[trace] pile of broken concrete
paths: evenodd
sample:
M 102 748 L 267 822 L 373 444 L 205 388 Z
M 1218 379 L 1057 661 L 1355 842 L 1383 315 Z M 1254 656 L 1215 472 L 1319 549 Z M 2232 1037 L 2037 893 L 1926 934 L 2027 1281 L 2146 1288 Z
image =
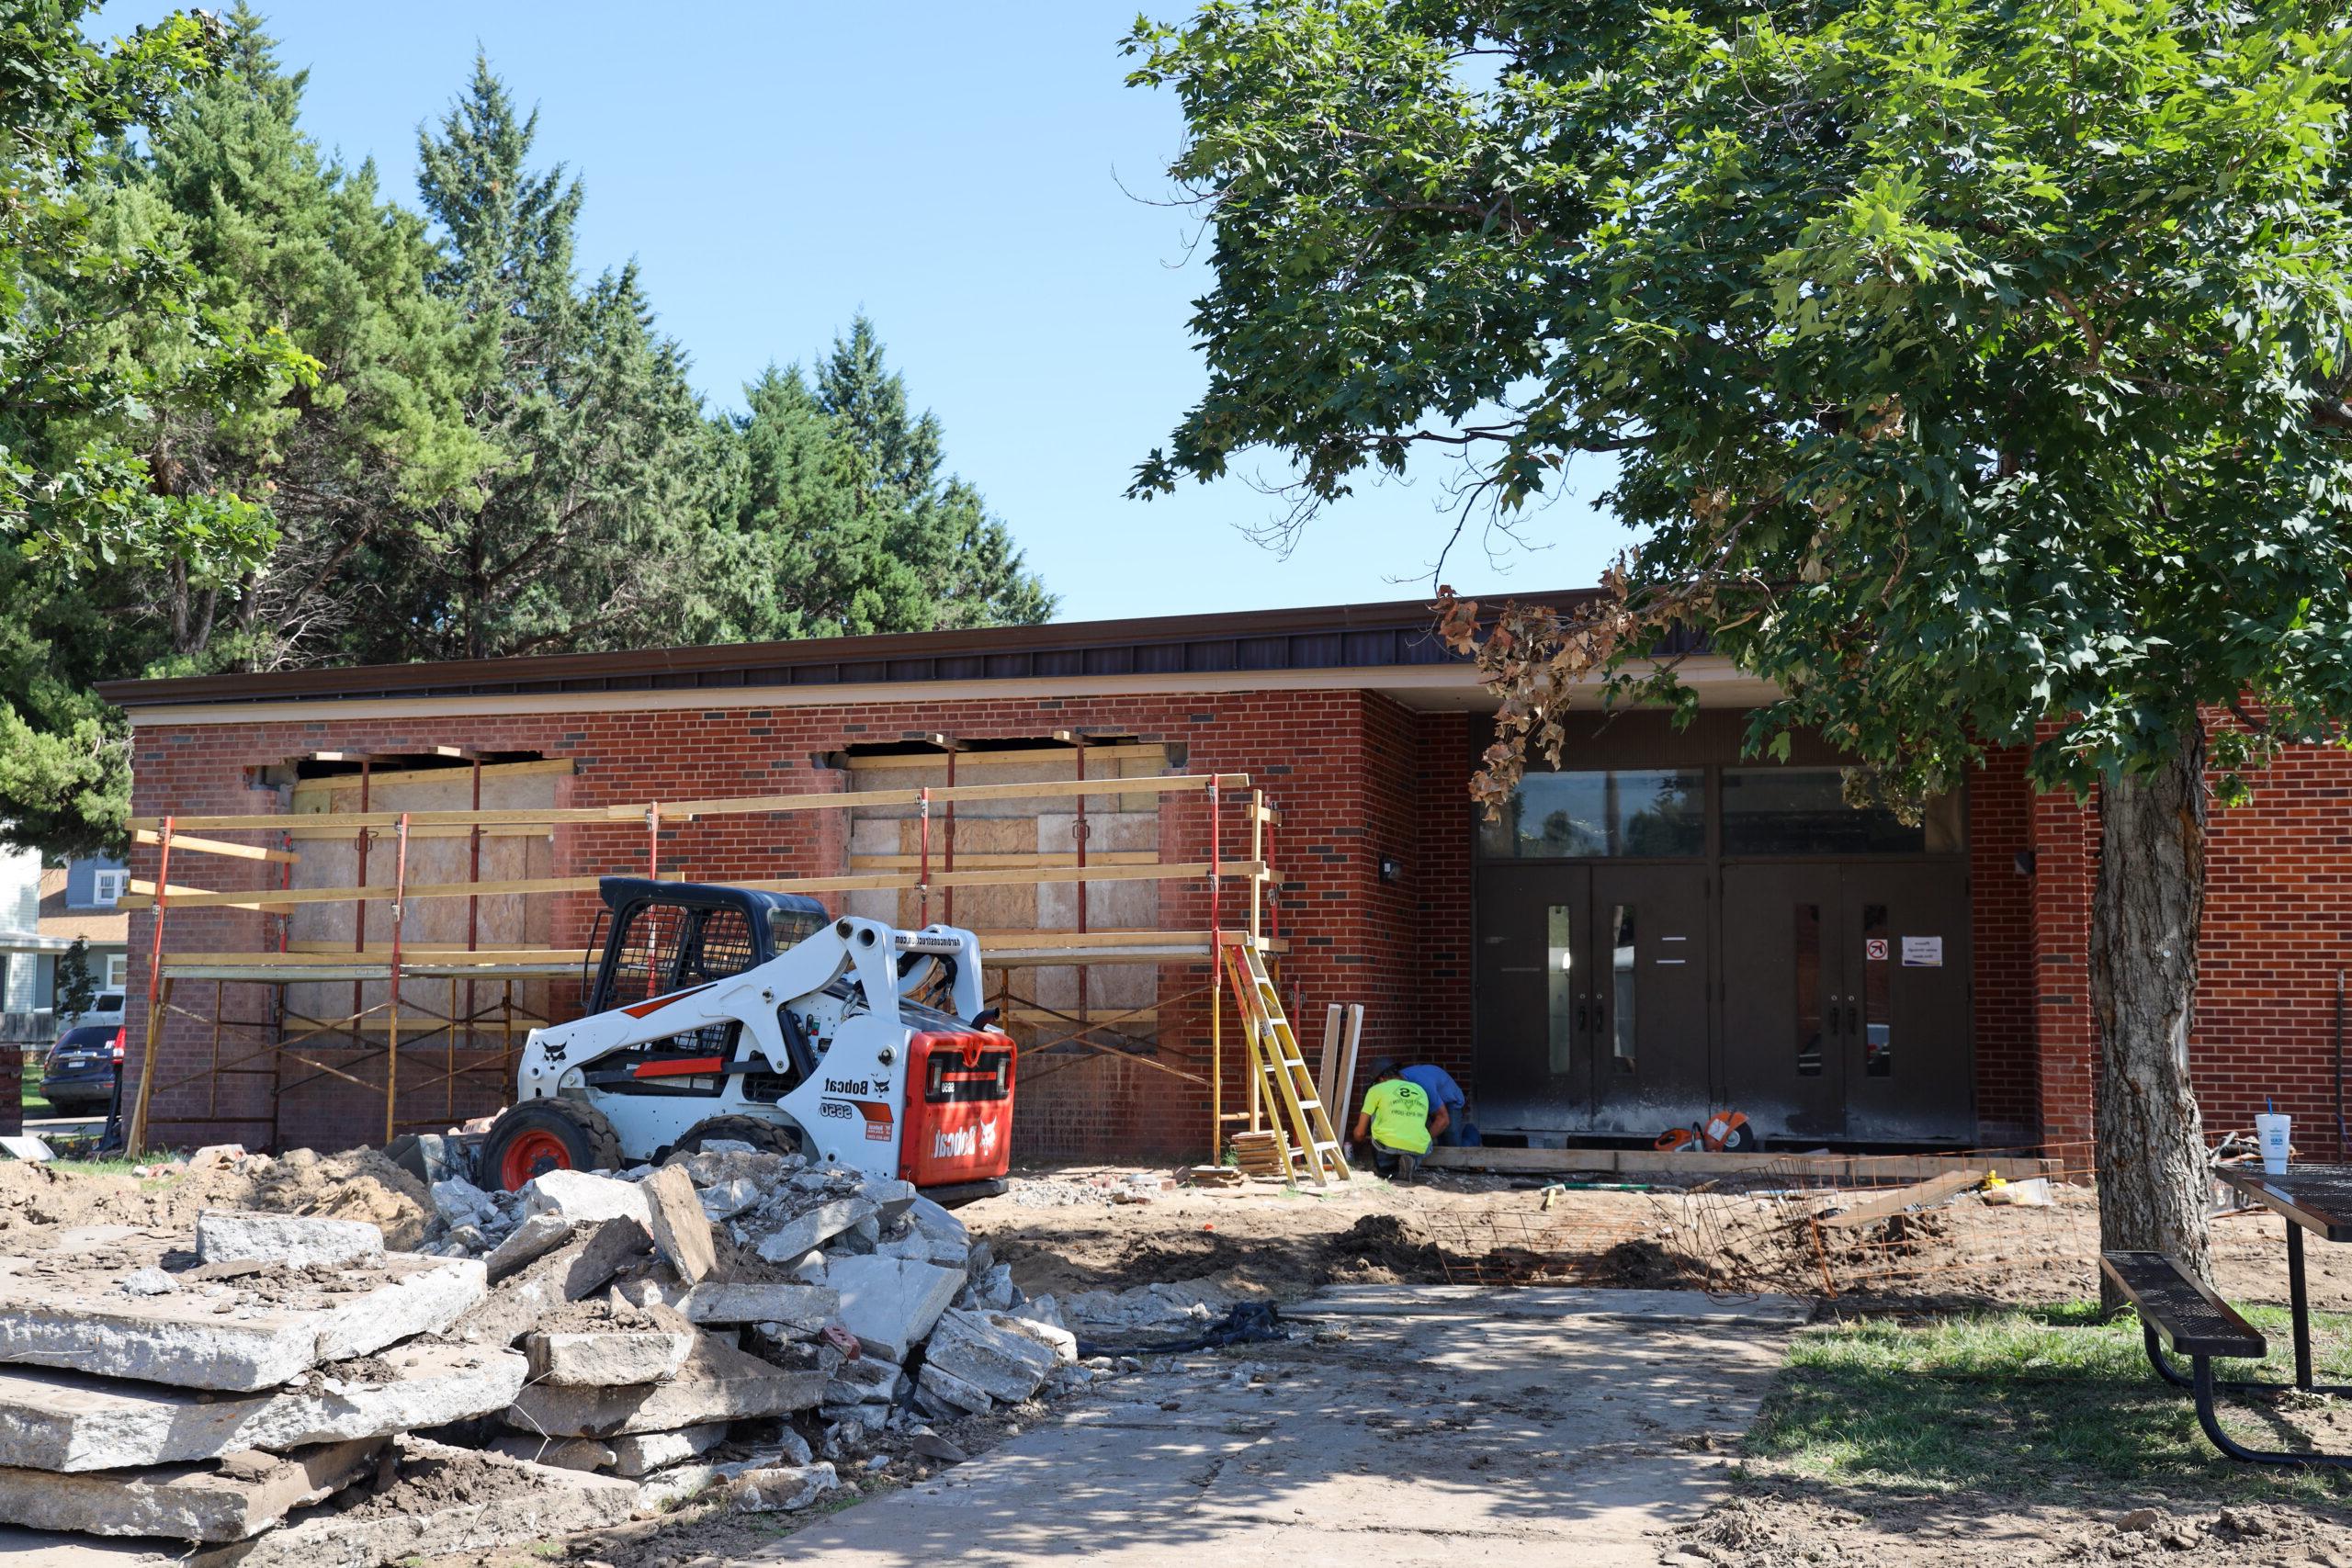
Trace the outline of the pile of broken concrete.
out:
M 1050 1298 L 1029 1303 L 961 1223 L 910 1186 L 731 1145 L 616 1176 L 551 1171 L 515 1194 L 489 1193 L 453 1175 L 433 1188 L 441 1219 L 423 1251 L 388 1252 L 375 1225 L 329 1219 L 207 1210 L 191 1235 L 125 1226 L 61 1227 L 0 1258 L 0 1523 L 109 1539 L 125 1559 L 150 1549 L 186 1561 L 260 1568 L 370 1568 L 407 1557 L 482 1551 L 662 1513 L 693 1498 L 759 1512 L 802 1508 L 894 1462 L 951 1462 L 962 1453 L 938 1427 L 1092 1381 L 1113 1363 L 1083 1363 Z

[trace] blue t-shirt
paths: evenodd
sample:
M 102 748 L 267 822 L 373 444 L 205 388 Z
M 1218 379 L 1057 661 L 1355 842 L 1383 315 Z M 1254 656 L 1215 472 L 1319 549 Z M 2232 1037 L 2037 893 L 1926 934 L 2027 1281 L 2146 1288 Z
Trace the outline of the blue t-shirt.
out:
M 1457 1112 L 1465 1101 L 1465 1096 L 1458 1085 L 1444 1069 L 1432 1064 L 1419 1064 L 1404 1068 L 1399 1076 L 1422 1089 L 1432 1107 L 1445 1109 L 1452 1119 L 1458 1120 Z

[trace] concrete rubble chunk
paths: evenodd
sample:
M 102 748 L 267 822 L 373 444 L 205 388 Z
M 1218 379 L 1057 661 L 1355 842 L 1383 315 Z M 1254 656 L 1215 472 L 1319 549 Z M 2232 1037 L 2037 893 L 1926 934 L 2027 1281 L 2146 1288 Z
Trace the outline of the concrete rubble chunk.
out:
M 912 1183 L 896 1178 L 867 1180 L 861 1189 L 861 1194 L 877 1205 L 876 1220 L 885 1227 L 893 1225 L 906 1213 L 918 1198 L 918 1191 Z
M 604 1388 L 658 1382 L 674 1375 L 695 1346 L 696 1337 L 691 1329 L 616 1328 L 577 1332 L 532 1332 L 524 1337 L 523 1348 L 529 1360 L 531 1380 L 560 1386 Z
M 649 1210 L 646 1196 L 638 1184 L 586 1171 L 552 1169 L 534 1179 L 521 1189 L 524 1214 L 554 1214 L 576 1223 L 628 1218 L 643 1226 L 649 1225 Z
M 828 1282 L 839 1293 L 841 1322 L 869 1353 L 895 1362 L 905 1362 L 910 1349 L 928 1334 L 965 1283 L 962 1273 L 930 1264 L 875 1257 L 832 1258 L 828 1267 Z
M 230 1143 L 203 1145 L 191 1152 L 185 1163 L 191 1173 L 230 1168 L 248 1153 L 242 1144 Z
M 698 1457 L 726 1441 L 729 1428 L 727 1422 L 710 1422 L 665 1432 L 617 1436 L 609 1439 L 610 1471 L 622 1477 L 640 1478 Z
M 497 1212 L 496 1201 L 485 1190 L 461 1177 L 451 1175 L 431 1182 L 428 1190 L 435 1212 L 447 1225 L 480 1224 Z
M 384 1564 L 529 1545 L 559 1537 L 608 1527 L 628 1518 L 639 1489 L 629 1481 L 518 1461 L 495 1453 L 452 1448 L 414 1437 L 400 1439 L 401 1482 L 384 1496 L 352 1503 L 350 1495 L 299 1515 L 243 1547 L 200 1551 L 184 1564 L 187 1568 L 377 1568 Z M 483 1466 L 503 1469 L 511 1478 L 505 1486 L 479 1488 L 487 1495 L 457 1502 L 469 1488 L 431 1483 L 435 1471 L 477 1474 Z
M 1004 1403 L 1016 1404 L 1033 1396 L 1057 1362 L 1055 1351 L 1035 1338 L 992 1321 L 989 1314 L 958 1310 L 944 1313 L 933 1331 L 925 1348 L 925 1368 L 936 1368 Z
M 571 1240 L 585 1228 L 555 1214 L 526 1216 L 483 1259 L 491 1281 L 493 1285 Z
M 692 1285 L 707 1278 L 716 1269 L 716 1249 L 709 1221 L 688 1173 L 682 1167 L 662 1167 L 637 1185 L 648 1206 L 649 1231 L 654 1245 L 683 1280 Z
M 309 1445 L 376 1437 L 443 1425 L 504 1409 L 524 1385 L 526 1359 L 511 1352 L 458 1345 L 421 1344 L 396 1348 L 356 1365 L 323 1367 L 276 1391 L 210 1397 L 161 1385 L 33 1368 L 0 1367 L 0 1464 L 68 1472 L 189 1462 L 246 1449 L 282 1452 Z
M 917 1379 L 918 1389 L 944 1406 L 939 1415 L 952 1415 L 956 1413 L 987 1414 L 992 1407 L 992 1399 L 986 1391 L 926 1360 Z
M 28 1134 L 0 1134 L 0 1151 L 14 1159 L 30 1163 L 48 1162 L 55 1157 L 50 1145 L 40 1136 Z
M 378 1269 L 347 1273 L 337 1280 L 255 1294 L 232 1280 L 183 1284 L 181 1291 L 139 1298 L 94 1287 L 105 1271 L 0 1257 L 0 1362 L 30 1363 L 192 1388 L 253 1392 L 276 1387 L 319 1364 L 365 1355 L 415 1335 L 441 1333 L 484 1297 L 487 1286 L 480 1261 L 392 1254 Z M 161 1257 L 164 1242 L 144 1243 Z
M 678 1293 L 672 1305 L 696 1324 L 779 1323 L 804 1334 L 814 1334 L 837 1316 L 840 1309 L 840 1292 L 827 1286 L 793 1283 L 740 1281 L 707 1281 Z
M 614 1450 L 602 1442 L 588 1438 L 542 1438 L 510 1435 L 495 1439 L 491 1446 L 492 1451 L 523 1461 L 568 1471 L 594 1472 L 611 1465 L 616 1458 Z
M 918 1232 L 934 1240 L 950 1242 L 968 1251 L 970 1244 L 968 1230 L 953 1213 L 931 1199 L 918 1195 L 908 1207 L 907 1217 Z
M 828 1405 L 852 1405 L 863 1404 L 888 1404 L 902 1369 L 898 1364 L 872 1356 L 862 1356 L 856 1359 L 842 1362 L 833 1372 L 825 1388 L 823 1403 Z
M 865 1198 L 851 1196 L 826 1201 L 780 1224 L 763 1238 L 756 1248 L 759 1258 L 771 1262 L 785 1262 L 797 1259 L 808 1251 L 869 1220 L 877 1213 L 877 1206 Z
M 337 1269 L 379 1264 L 385 1255 L 382 1234 L 379 1226 L 363 1222 L 209 1209 L 200 1212 L 196 1222 L 196 1250 L 199 1262 L 206 1265 L 248 1263 L 300 1268 L 322 1267 Z
M 527 1384 L 510 1407 L 504 1419 L 514 1429 L 548 1435 L 605 1438 L 669 1430 L 712 1422 L 775 1416 L 817 1405 L 827 1376 L 811 1353 L 807 1369 L 786 1369 L 744 1352 L 711 1335 L 703 1335 L 673 1377 L 661 1383 L 617 1388 L 576 1388 Z
M 34 1528 L 107 1536 L 158 1536 L 185 1540 L 220 1542 L 247 1540 L 276 1524 L 293 1509 L 328 1497 L 373 1468 L 388 1445 L 381 1439 L 365 1439 L 309 1449 L 282 1458 L 244 1451 L 202 1464 L 76 1474 L 14 1468 L 0 1469 L 0 1519 Z
M 702 1191 L 699 1200 L 706 1217 L 714 1222 L 728 1219 L 755 1205 L 766 1195 L 757 1180 L 745 1177 L 711 1186 Z
M 622 1267 L 644 1253 L 650 1243 L 642 1224 L 623 1217 L 579 1228 L 574 1239 L 506 1279 L 451 1330 L 456 1336 L 482 1343 L 509 1345 L 566 1303 L 582 1300 L 604 1287 Z
M 821 1461 L 806 1466 L 764 1468 L 745 1472 L 729 1482 L 727 1496 L 728 1506 L 735 1512 L 791 1512 L 808 1506 L 839 1484 L 832 1464 Z
M 1057 1362 L 1064 1366 L 1075 1364 L 1078 1359 L 1076 1337 L 1057 1322 L 1033 1315 L 1028 1306 L 1012 1313 L 987 1314 L 990 1322 L 1000 1327 L 1028 1337 L 1051 1351 Z

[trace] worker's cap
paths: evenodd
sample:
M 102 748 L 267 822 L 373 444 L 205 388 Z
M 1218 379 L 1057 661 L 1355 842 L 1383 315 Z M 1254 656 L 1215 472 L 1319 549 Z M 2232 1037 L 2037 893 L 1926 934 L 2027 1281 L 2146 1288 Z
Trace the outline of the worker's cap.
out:
M 1384 1058 L 1375 1063 L 1372 1073 L 1375 1079 L 1401 1071 L 1401 1064 L 1394 1058 Z

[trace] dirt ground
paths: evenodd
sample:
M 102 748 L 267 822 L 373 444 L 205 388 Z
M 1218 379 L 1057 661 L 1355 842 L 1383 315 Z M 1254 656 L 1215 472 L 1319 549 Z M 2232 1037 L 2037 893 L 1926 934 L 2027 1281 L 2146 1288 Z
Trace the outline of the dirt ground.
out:
M 1818 1217 L 1879 1195 L 1874 1190 L 1741 1190 L 1723 1183 L 1703 1190 L 1552 1190 L 1540 1179 L 1429 1171 L 1411 1188 L 1367 1179 L 1323 1190 L 1256 1183 L 1232 1190 L 1140 1184 L 1125 1170 L 1068 1168 L 1015 1181 L 1012 1190 L 959 1212 L 1031 1295 L 1204 1279 L 1286 1300 L 1334 1282 L 1547 1283 L 1792 1292 L 1873 1309 L 2060 1303 L 2097 1294 L 2097 1198 L 2082 1186 L 2055 1185 L 2051 1208 L 1993 1206 L 1970 1193 L 1928 1211 L 1849 1230 L 1818 1224 Z M 2287 1292 L 2282 1221 L 2248 1212 L 2215 1222 L 2216 1264 L 2222 1292 L 2242 1303 L 2284 1303 Z M 2311 1298 L 2320 1309 L 2352 1311 L 2352 1249 L 2315 1246 L 2309 1252 Z M 1128 1193 L 1150 1193 L 1147 1201 L 1112 1201 Z
M 958 1212 L 1031 1296 L 1191 1281 L 1232 1296 L 1297 1300 L 1329 1283 L 1577 1284 L 1800 1293 L 1840 1313 L 1897 1313 L 2075 1302 L 2096 1292 L 2097 1202 L 2086 1189 L 2060 1185 L 2049 1208 L 1993 1207 L 1975 1195 L 1851 1230 L 1820 1223 L 1879 1193 L 1819 1190 L 1591 1190 L 1601 1184 L 1432 1171 L 1411 1188 L 1366 1179 L 1334 1188 L 1188 1188 L 1160 1171 L 1066 1168 L 1017 1174 L 1010 1190 Z M 1890 1568 L 1957 1561 L 2005 1568 L 2076 1561 L 2185 1560 L 2216 1553 L 2242 1562 L 2352 1565 L 2352 1507 L 2260 1501 L 2199 1506 L 2164 1497 L 2086 1496 L 2080 1505 L 2028 1502 L 1981 1489 L 1921 1496 L 1834 1485 L 1752 1465 L 1733 1501 L 1661 1546 L 1661 1561 L 1762 1567 L 1820 1562 Z M 378 1155 L 359 1152 L 162 1177 L 54 1172 L 0 1163 L 0 1252 L 22 1228 L 97 1223 L 190 1226 L 201 1207 L 227 1204 L 376 1221 L 395 1248 L 420 1238 L 428 1206 L 422 1185 Z M 707 1506 L 565 1543 L 558 1555 L 613 1568 L 713 1568 L 786 1536 L 813 1516 L 729 1516 Z M 2281 1222 L 2250 1213 L 2216 1221 L 2216 1265 L 2223 1292 L 2239 1303 L 2280 1303 L 2287 1293 Z M 841 1467 L 852 1485 L 816 1514 L 930 1476 L 937 1463 L 895 1444 Z M 2352 1313 L 2352 1249 L 2311 1248 L 2312 1302 L 2319 1309 Z M 1047 1413 L 1027 1406 L 941 1430 L 975 1457 Z M 547 1550 L 453 1560 L 477 1568 L 544 1562 Z M 2352 1406 L 2315 1413 L 2352 1448 Z

